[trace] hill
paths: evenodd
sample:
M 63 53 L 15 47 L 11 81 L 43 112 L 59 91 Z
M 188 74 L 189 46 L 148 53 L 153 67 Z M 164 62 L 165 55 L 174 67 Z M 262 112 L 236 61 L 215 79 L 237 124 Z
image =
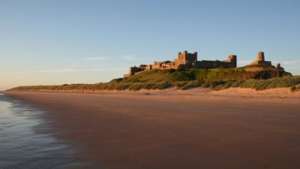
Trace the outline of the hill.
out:
M 284 69 L 278 70 L 272 66 L 268 65 L 258 65 L 254 66 L 248 66 L 237 68 L 227 68 L 205 69 L 174 70 L 176 69 L 160 70 L 156 69 L 143 72 L 127 78 L 122 78 L 114 79 L 108 83 L 86 84 L 70 84 L 46 86 L 22 86 L 11 89 L 13 91 L 88 91 L 111 90 L 129 90 L 152 89 L 163 89 L 171 87 L 175 87 L 179 89 L 186 89 L 196 87 L 200 87 L 211 88 L 215 90 L 219 90 L 232 87 L 251 88 L 258 90 L 283 87 L 290 87 L 292 91 L 299 90 L 300 88 L 300 76 L 293 76 L 289 73 L 284 71 Z
M 204 81 L 221 81 L 236 80 L 259 79 L 267 79 L 277 77 L 291 76 L 291 73 L 286 72 L 282 69 L 277 72 L 277 69 L 272 66 L 268 65 L 259 65 L 255 66 L 248 66 L 237 68 L 226 68 L 204 69 L 199 69 L 179 70 L 171 69 L 165 70 L 153 69 L 155 70 L 146 71 L 124 79 L 123 78 L 112 80 L 118 82 L 134 82 L 132 83 L 141 82 L 155 82 L 170 81 L 168 82 L 185 81 L 197 80 Z

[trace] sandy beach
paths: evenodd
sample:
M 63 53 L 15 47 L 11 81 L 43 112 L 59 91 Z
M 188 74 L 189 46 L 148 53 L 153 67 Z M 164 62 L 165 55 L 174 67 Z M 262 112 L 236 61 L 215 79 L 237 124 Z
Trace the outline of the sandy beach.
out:
M 76 168 L 134 169 L 184 169 L 241 169 L 295 169 L 300 168 L 300 92 L 290 93 L 289 89 L 274 89 L 257 92 L 249 89 L 230 89 L 216 92 L 205 89 L 194 89 L 183 91 L 171 89 L 161 91 L 151 91 L 143 90 L 136 92 L 100 92 L 92 94 L 88 92 L 82 93 L 21 92 L 6 92 L 10 97 L 21 100 L 45 111 L 44 118 L 48 120 L 51 127 L 42 131 L 51 133 L 58 139 L 67 143 L 76 150 L 74 157 L 79 161 L 87 165 Z

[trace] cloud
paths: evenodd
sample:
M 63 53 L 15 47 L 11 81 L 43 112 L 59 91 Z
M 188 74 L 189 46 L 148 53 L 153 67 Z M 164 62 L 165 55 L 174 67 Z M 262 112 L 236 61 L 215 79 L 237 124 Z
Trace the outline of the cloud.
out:
M 114 68 L 110 69 L 103 69 L 103 71 L 124 71 L 129 69 L 127 68 Z
M 9 72 L 12 73 L 22 74 L 39 73 L 64 73 L 81 72 L 109 72 L 122 71 L 126 71 L 129 69 L 124 67 L 122 68 L 97 68 L 75 69 L 70 68 L 62 69 L 57 69 L 41 70 L 24 71 L 18 72 Z M 0 72 L 0 74 L 4 73 L 5 72 Z
M 43 70 L 33 71 L 21 72 L 24 73 L 34 73 L 32 72 L 41 73 L 55 73 L 72 72 L 95 72 L 112 71 L 123 71 L 129 69 L 127 68 L 116 68 L 108 69 L 96 68 L 93 68 L 89 69 L 65 69 L 49 70 Z
M 109 58 L 106 57 L 91 57 L 83 59 L 89 61 L 98 60 L 105 60 Z
M 154 58 L 150 57 L 144 57 L 146 58 L 142 58 L 138 60 L 152 60 L 150 61 L 156 60 Z
M 243 60 L 239 61 L 238 59 L 237 64 L 240 65 L 248 65 L 252 62 L 254 61 L 247 60 Z
M 95 68 L 91 69 L 83 69 L 79 71 L 88 72 L 95 72 L 102 71 L 102 69 L 98 68 Z
M 127 68 L 117 68 L 107 69 L 96 68 L 92 69 L 83 69 L 78 71 L 89 72 L 96 72 L 111 71 L 124 71 L 129 69 Z
M 300 60 L 295 60 L 291 61 L 285 61 L 281 63 L 284 65 L 298 65 L 299 64 L 300 66 Z
M 73 69 L 56 69 L 52 70 L 39 70 L 34 72 L 43 73 L 53 73 L 58 72 L 56 73 L 63 72 L 74 72 L 77 70 Z
M 61 60 L 61 63 L 67 63 L 74 62 L 72 60 Z
M 135 55 L 123 55 L 122 54 L 121 59 L 126 60 L 137 60 L 137 56 Z

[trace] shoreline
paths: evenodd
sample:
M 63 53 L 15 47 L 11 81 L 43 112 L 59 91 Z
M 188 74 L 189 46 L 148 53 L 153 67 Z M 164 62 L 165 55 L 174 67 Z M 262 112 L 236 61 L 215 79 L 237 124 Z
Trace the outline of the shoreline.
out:
M 77 165 L 76 161 L 71 158 L 73 149 L 72 151 L 64 142 L 59 142 L 49 133 L 45 131 L 48 129 L 48 124 L 43 117 L 44 117 L 44 112 L 24 102 L 12 98 L 6 95 L 0 94 L 0 143 L 0 168 L 24 168 L 22 169 L 41 168 L 47 169 L 54 168 L 64 168 Z
M 3 94 L 18 93 L 51 93 L 56 94 L 54 93 L 69 94 L 92 94 L 110 96 L 140 96 L 145 95 L 149 96 L 172 97 L 176 97 L 180 96 L 184 97 L 199 98 L 203 97 L 207 99 L 251 99 L 263 101 L 280 101 L 285 100 L 289 101 L 294 102 L 300 101 L 300 91 L 291 92 L 290 88 L 278 88 L 262 90 L 258 91 L 254 89 L 244 88 L 231 88 L 217 91 L 207 88 L 195 88 L 184 90 L 177 89 L 173 87 L 168 89 L 158 90 L 152 90 L 142 89 L 137 91 L 127 90 L 113 90 L 91 91 L 78 91 L 74 90 L 66 91 L 8 91 L 2 92 Z
M 76 149 L 75 158 L 84 163 L 90 165 L 81 168 L 97 168 L 118 169 L 129 168 L 133 169 L 142 168 L 171 168 L 175 169 L 188 168 L 192 169 L 201 168 L 219 169 L 244 168 L 254 168 L 258 169 L 269 168 L 279 169 L 287 168 L 296 169 L 300 164 L 300 133 L 299 92 L 288 95 L 287 90 L 266 91 L 262 93 L 249 93 L 249 91 L 220 91 L 215 93 L 207 90 L 200 90 L 174 91 L 175 89 L 170 90 L 127 92 L 112 92 L 92 94 L 86 93 L 20 92 L 7 92 L 8 96 L 21 100 L 45 111 L 44 118 L 50 121 L 51 131 L 56 138 L 65 142 Z

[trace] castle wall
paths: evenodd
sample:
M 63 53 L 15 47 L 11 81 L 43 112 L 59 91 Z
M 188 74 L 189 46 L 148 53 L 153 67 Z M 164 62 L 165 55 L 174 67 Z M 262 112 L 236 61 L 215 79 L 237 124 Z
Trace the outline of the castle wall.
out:
M 142 70 L 138 67 L 130 67 L 129 70 L 129 74 L 132 75 L 133 75 L 137 72 L 141 71 Z
M 198 61 L 197 64 L 197 68 L 201 69 L 206 68 L 232 68 L 234 65 L 233 64 L 229 62 L 219 61 L 208 61 L 202 60 L 204 61 Z
M 252 64 L 250 65 L 255 65 L 264 64 L 271 65 L 272 64 L 271 61 L 255 61 L 250 63 Z
M 237 66 L 237 56 L 235 55 L 229 55 L 228 58 L 227 62 L 229 63 L 228 67 L 231 68 L 236 68 Z
M 148 70 L 146 71 L 151 70 L 152 70 L 152 65 L 147 65 L 145 70 Z
M 235 55 L 230 55 L 229 57 L 228 55 L 228 60 L 222 61 L 217 60 L 215 61 L 209 61 L 205 60 L 201 61 L 197 61 L 197 66 L 195 67 L 200 69 L 205 68 L 236 68 L 237 64 L 237 56 Z
M 159 69 L 161 66 L 161 62 L 154 62 L 153 66 L 152 64 L 152 69 Z

